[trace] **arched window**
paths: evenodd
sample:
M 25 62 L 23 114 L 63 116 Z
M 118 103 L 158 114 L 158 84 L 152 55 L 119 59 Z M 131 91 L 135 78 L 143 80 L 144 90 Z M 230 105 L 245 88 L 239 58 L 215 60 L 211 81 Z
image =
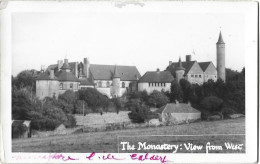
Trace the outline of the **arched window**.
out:
M 102 81 L 99 81 L 98 83 L 98 87 L 102 87 Z
M 125 88 L 125 82 L 122 82 L 122 88 Z
M 110 87 L 110 83 L 111 82 L 107 81 L 106 86 L 109 87 Z
M 63 83 L 60 83 L 59 88 L 62 89 L 63 89 Z

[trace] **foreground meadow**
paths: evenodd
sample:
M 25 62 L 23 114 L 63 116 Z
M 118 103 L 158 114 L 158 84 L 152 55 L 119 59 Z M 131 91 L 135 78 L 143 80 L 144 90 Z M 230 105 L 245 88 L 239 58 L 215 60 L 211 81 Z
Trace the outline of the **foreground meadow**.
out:
M 105 152 L 118 153 L 120 145 L 118 141 L 138 142 L 138 141 L 157 144 L 163 144 L 162 140 L 168 143 L 181 143 L 204 144 L 208 142 L 218 145 L 222 145 L 226 142 L 245 144 L 245 118 L 238 118 L 236 119 L 230 119 L 219 121 L 204 121 L 187 124 L 171 126 L 155 127 L 135 129 L 131 129 L 111 131 L 101 132 L 85 133 L 46 137 L 38 138 L 16 139 L 12 139 L 12 151 L 15 152 L 72 152 L 77 153 L 100 152 L 100 153 Z M 243 150 L 231 151 L 226 150 L 220 151 L 215 151 L 216 153 L 227 152 L 234 153 L 241 152 L 245 152 L 245 146 Z M 179 136 L 181 135 L 199 135 L 197 136 Z M 234 134 L 240 134 L 238 135 L 232 135 Z

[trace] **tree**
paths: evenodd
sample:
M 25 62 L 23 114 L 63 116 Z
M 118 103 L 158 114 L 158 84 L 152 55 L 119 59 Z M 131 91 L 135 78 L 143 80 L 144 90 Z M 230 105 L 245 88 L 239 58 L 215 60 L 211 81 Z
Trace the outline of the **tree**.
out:
M 154 106 L 159 108 L 168 103 L 169 101 L 168 97 L 161 92 L 155 90 L 150 94 L 149 99 L 149 104 L 150 106 Z
M 64 94 L 59 95 L 58 99 L 60 107 L 67 113 L 74 113 L 76 112 L 75 110 L 77 109 L 75 109 L 77 98 L 77 96 L 75 92 L 71 90 L 68 90 L 63 93 Z
M 108 105 L 108 98 L 103 95 L 94 88 L 86 88 L 88 89 L 80 90 L 78 92 L 79 96 L 79 100 L 83 100 L 87 103 L 89 107 L 93 109 L 93 111 L 97 112 L 98 108 L 100 108 L 107 107 Z
M 185 79 L 181 79 L 180 81 L 180 85 L 182 89 L 183 95 L 183 101 L 184 103 L 188 103 L 192 98 L 193 94 L 192 87 L 190 83 L 190 82 Z
M 212 113 L 219 113 L 221 116 L 223 120 L 223 115 L 221 109 L 222 111 L 223 104 L 223 100 L 217 97 L 213 96 L 208 96 L 210 97 L 205 97 L 201 102 L 201 106 L 205 109 Z
M 171 93 L 170 102 L 175 102 L 176 100 L 180 102 L 184 101 L 183 100 L 183 93 L 181 87 L 177 81 L 175 79 L 173 82 L 172 80 L 171 87 Z
M 144 123 L 145 121 L 148 117 L 150 112 L 149 108 L 145 105 L 141 105 L 138 103 L 139 104 L 135 104 L 135 107 L 134 105 L 132 110 L 128 115 L 132 122 L 137 123 Z
M 26 132 L 27 128 L 23 123 L 23 121 L 14 121 L 12 124 L 12 138 L 18 138 L 20 137 Z
M 122 102 L 120 98 L 113 98 L 112 101 L 115 106 L 117 114 L 118 114 L 120 110 L 122 107 Z
M 35 72 L 37 71 L 33 70 L 25 70 L 21 72 L 16 76 L 16 77 L 12 79 L 12 85 L 18 88 L 19 89 L 27 87 L 31 89 L 31 91 L 35 93 L 36 89 L 36 85 Z

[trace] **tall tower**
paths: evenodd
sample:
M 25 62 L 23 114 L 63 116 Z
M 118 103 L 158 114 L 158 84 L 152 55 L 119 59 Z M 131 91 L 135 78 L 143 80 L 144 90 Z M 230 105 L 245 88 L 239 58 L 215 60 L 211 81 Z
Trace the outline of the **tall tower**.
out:
M 226 76 L 225 63 L 225 44 L 222 37 L 221 30 L 220 32 L 218 42 L 216 43 L 217 53 L 217 72 L 218 78 L 222 79 L 225 83 L 226 80 Z
M 178 67 L 176 67 L 176 72 L 175 70 L 176 75 L 176 79 L 179 84 L 180 79 L 182 79 L 184 75 L 185 71 L 185 69 L 186 68 L 182 67 L 181 58 L 179 58 Z

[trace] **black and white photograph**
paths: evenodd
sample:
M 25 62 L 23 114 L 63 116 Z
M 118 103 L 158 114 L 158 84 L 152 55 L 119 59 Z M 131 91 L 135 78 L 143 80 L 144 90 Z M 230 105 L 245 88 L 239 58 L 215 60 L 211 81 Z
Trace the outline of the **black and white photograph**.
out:
M 225 1 L 220 2 L 212 1 L 176 1 L 112 0 L 110 1 L 34 1 L 29 2 L 15 1 L 6 1 L 1 3 L 1 57 L 1 117 L 3 161 L 16 163 L 27 162 L 59 163 L 63 162 L 78 163 L 159 163 L 226 162 L 257 162 L 258 102 L 258 2 L 250 1 L 239 2 Z

